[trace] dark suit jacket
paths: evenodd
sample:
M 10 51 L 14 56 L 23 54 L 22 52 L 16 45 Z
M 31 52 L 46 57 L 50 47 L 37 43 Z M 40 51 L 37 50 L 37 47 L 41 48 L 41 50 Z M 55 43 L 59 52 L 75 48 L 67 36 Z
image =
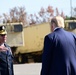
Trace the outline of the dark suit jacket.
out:
M 65 31 L 64 29 L 60 28 L 56 29 L 53 33 L 50 34 L 45 36 L 44 44 L 44 48 L 42 58 L 42 66 L 41 75 L 76 75 L 76 48 L 75 39 L 76 37 L 73 33 Z
M 6 44 L 5 43 L 5 47 L 9 48 L 8 49 L 8 51 L 2 52 L 0 52 L 0 75 L 14 75 L 13 70 L 13 57 L 12 56 L 10 47 Z

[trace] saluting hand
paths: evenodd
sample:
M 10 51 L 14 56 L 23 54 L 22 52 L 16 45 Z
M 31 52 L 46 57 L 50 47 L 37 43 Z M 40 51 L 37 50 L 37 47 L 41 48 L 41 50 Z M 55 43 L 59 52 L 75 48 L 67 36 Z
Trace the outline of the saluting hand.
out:
M 7 51 L 9 49 L 3 46 L 0 46 L 0 52 L 3 51 Z

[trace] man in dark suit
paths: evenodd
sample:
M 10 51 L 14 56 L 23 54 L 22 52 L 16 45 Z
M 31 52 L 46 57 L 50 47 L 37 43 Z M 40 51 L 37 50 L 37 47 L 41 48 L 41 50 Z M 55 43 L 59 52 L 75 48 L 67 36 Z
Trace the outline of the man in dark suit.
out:
M 75 40 L 76 37 L 73 33 L 65 31 L 63 28 L 64 28 L 64 19 L 62 17 L 58 16 L 57 16 L 51 19 L 51 27 L 52 33 L 49 34 L 45 36 L 44 43 L 44 48 L 42 58 L 42 66 L 41 75 L 76 75 L 76 40 L 75 42 L 76 38 Z
M 13 70 L 13 60 L 12 53 L 10 48 L 6 43 L 7 34 L 6 30 L 4 26 L 0 26 L 0 75 L 14 75 Z

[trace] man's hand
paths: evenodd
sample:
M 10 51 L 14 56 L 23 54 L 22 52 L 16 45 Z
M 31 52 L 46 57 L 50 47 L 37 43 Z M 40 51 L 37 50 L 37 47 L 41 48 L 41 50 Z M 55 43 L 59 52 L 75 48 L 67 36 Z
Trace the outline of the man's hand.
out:
M 0 46 L 0 52 L 3 51 L 7 51 L 9 49 L 3 46 Z

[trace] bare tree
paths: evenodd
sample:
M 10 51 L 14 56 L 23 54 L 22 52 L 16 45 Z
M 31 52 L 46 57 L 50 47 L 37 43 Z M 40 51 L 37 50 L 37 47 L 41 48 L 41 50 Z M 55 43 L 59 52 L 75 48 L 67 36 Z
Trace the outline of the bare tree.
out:
M 34 15 L 36 19 L 36 24 L 37 24 L 41 23 L 41 19 L 40 21 L 38 14 L 37 16 L 36 13 Z
M 17 22 L 18 18 L 17 20 L 17 13 L 16 15 L 17 9 L 15 6 L 14 8 L 10 10 L 10 14 L 11 22 Z
M 9 15 L 5 14 L 6 13 L 3 14 L 4 18 L 5 21 L 8 22 L 9 22 L 9 21 L 13 23 L 14 22 L 22 22 L 24 26 L 26 23 L 27 25 L 27 14 L 25 10 L 25 7 L 15 7 L 11 9 L 10 10 Z
M 65 16 L 63 11 L 60 14 L 58 8 L 56 8 L 56 10 L 54 10 L 52 6 L 49 5 L 47 8 L 43 8 L 42 6 L 39 12 L 38 12 L 38 15 L 36 15 L 36 13 L 35 14 L 31 14 L 28 16 L 25 10 L 25 7 L 14 7 L 14 8 L 10 9 L 10 11 L 9 11 L 9 15 L 7 15 L 6 13 L 3 13 L 3 17 L 4 17 L 4 22 L 8 22 L 8 23 L 22 22 L 23 23 L 23 25 L 26 25 L 26 26 L 29 24 L 31 25 L 31 24 L 38 24 L 38 23 L 47 22 L 50 21 L 51 17 L 53 17 L 55 14 L 54 13 L 56 13 L 56 16 L 57 16 L 59 15 L 62 16 L 64 18 Z M 55 12 L 56 11 L 56 12 Z M 29 22 L 28 21 L 29 21 Z
M 22 22 L 23 24 L 27 24 L 27 13 L 25 11 L 25 7 L 19 7 L 19 22 Z
M 4 22 L 3 21 L 2 17 L 3 18 L 0 14 L 0 23 Z
M 65 16 L 63 10 L 61 13 L 61 18 L 62 16 L 65 20 Z
M 4 23 L 10 23 L 11 22 L 10 17 L 8 14 L 4 13 L 3 12 L 4 19 Z
M 76 8 L 72 8 L 72 17 L 76 18 Z
M 35 24 L 36 24 L 35 20 L 34 19 L 34 15 L 32 14 L 30 14 L 30 25 Z
M 43 22 L 46 22 L 46 11 L 42 6 L 41 8 L 38 14 L 39 14 L 39 15 L 43 20 Z
M 54 16 L 54 10 L 52 6 L 48 6 L 47 11 L 50 15 L 50 16 Z
M 58 8 L 56 8 L 56 16 L 60 15 L 59 12 Z
M 42 6 L 39 13 L 41 17 L 42 16 L 45 14 L 45 10 Z

